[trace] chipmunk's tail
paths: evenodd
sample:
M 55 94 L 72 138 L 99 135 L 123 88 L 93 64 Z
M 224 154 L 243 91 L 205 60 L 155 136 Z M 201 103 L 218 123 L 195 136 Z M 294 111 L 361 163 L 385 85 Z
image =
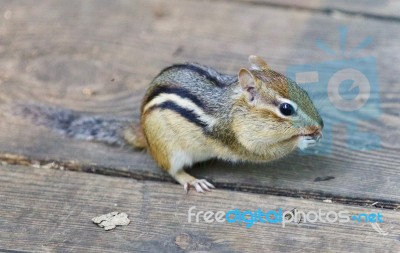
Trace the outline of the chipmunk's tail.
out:
M 126 119 L 115 119 L 96 116 L 85 115 L 81 113 L 66 109 L 35 104 L 14 105 L 12 109 L 14 114 L 29 120 L 35 124 L 45 126 L 62 135 L 72 138 L 100 142 L 115 146 L 124 146 L 128 144 L 132 145 L 136 148 L 144 148 L 146 143 L 142 132 L 137 130 L 134 123 Z

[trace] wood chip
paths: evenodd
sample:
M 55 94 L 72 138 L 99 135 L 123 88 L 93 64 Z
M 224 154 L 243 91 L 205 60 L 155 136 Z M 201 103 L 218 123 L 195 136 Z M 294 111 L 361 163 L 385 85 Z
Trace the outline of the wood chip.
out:
M 127 214 L 122 212 L 123 213 L 116 212 L 112 212 L 110 213 L 93 218 L 92 221 L 100 227 L 103 227 L 106 231 L 114 229 L 117 226 L 124 226 L 129 225 L 130 221 Z

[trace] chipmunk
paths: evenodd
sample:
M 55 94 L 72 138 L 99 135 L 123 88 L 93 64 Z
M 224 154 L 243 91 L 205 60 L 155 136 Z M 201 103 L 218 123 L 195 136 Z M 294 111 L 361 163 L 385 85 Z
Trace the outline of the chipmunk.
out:
M 173 65 L 162 70 L 153 80 L 144 97 L 141 107 L 140 122 L 136 127 L 126 121 L 106 120 L 96 117 L 85 117 L 72 112 L 45 109 L 41 107 L 25 107 L 22 114 L 29 115 L 37 122 L 51 127 L 68 136 L 82 139 L 102 141 L 111 144 L 119 144 L 126 142 L 137 148 L 144 148 L 148 150 L 158 165 L 166 171 L 178 182 L 182 185 L 187 193 L 191 187 L 198 192 L 210 191 L 214 186 L 204 179 L 196 179 L 184 170 L 199 162 L 215 158 L 233 162 L 243 161 L 260 162 L 267 162 L 282 158 L 297 148 L 304 149 L 319 142 L 322 136 L 323 120 L 306 92 L 293 81 L 281 74 L 272 70 L 262 58 L 252 55 L 248 58 L 251 68 L 241 68 L 237 75 L 221 74 L 212 68 L 192 63 Z M 46 115 L 44 120 L 37 120 L 41 115 Z
M 270 69 L 262 58 L 252 55 L 248 58 L 252 67 L 241 69 L 237 76 L 221 74 L 211 68 L 195 64 L 173 65 L 163 70 L 152 82 L 142 101 L 140 126 L 131 142 L 138 147 L 147 148 L 159 166 L 166 170 L 174 179 L 184 186 L 186 192 L 193 186 L 198 192 L 208 191 L 215 186 L 203 179 L 196 179 L 184 170 L 195 163 L 215 158 L 233 162 L 241 161 L 266 162 L 278 159 L 290 153 L 296 148 L 304 149 L 318 142 L 322 136 L 323 121 L 308 95 L 301 87 L 281 74 Z

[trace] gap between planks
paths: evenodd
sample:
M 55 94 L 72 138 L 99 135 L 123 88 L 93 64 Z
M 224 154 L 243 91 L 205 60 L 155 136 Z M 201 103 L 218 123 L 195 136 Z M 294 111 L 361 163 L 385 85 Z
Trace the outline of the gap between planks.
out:
M 207 0 L 213 2 L 233 2 L 257 6 L 265 6 L 263 7 L 282 9 L 299 11 L 324 14 L 330 16 L 335 14 L 339 14 L 346 15 L 350 17 L 359 17 L 371 19 L 380 21 L 393 22 L 400 22 L 400 17 L 392 15 L 385 15 L 373 13 L 369 13 L 364 11 L 348 10 L 341 8 L 329 6 L 324 7 L 316 6 L 310 6 L 306 4 L 298 3 L 293 5 L 285 3 L 279 1 L 253 0 Z
M 377 208 L 380 209 L 396 210 L 400 209 L 400 202 L 371 198 L 365 198 L 335 195 L 331 193 L 325 193 L 321 191 L 314 191 L 300 190 L 260 186 L 256 185 L 218 182 L 212 182 L 219 189 L 269 195 L 314 200 L 326 200 L 341 204 L 348 205 Z M 81 172 L 116 177 L 131 178 L 137 180 L 164 182 L 169 182 L 176 183 L 172 178 L 167 175 L 161 174 L 144 173 L 132 171 L 123 171 L 113 168 L 103 167 L 105 166 L 92 165 L 76 162 L 70 162 L 51 160 L 33 160 L 21 155 L 7 154 L 0 154 L 0 160 L 2 165 L 19 165 L 28 166 L 36 168 L 40 168 Z

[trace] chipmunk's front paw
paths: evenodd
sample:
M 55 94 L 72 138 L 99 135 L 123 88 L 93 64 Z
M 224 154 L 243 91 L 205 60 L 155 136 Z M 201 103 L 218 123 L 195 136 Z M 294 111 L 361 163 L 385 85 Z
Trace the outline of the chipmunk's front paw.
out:
M 186 193 L 188 193 L 191 187 L 195 188 L 197 192 L 201 193 L 205 193 L 205 191 L 210 191 L 215 188 L 213 185 L 204 179 L 196 179 L 192 181 L 184 184 L 184 189 Z
M 301 136 L 298 142 L 298 145 L 297 145 L 300 150 L 303 150 L 307 148 L 315 145 L 320 139 L 312 136 Z

